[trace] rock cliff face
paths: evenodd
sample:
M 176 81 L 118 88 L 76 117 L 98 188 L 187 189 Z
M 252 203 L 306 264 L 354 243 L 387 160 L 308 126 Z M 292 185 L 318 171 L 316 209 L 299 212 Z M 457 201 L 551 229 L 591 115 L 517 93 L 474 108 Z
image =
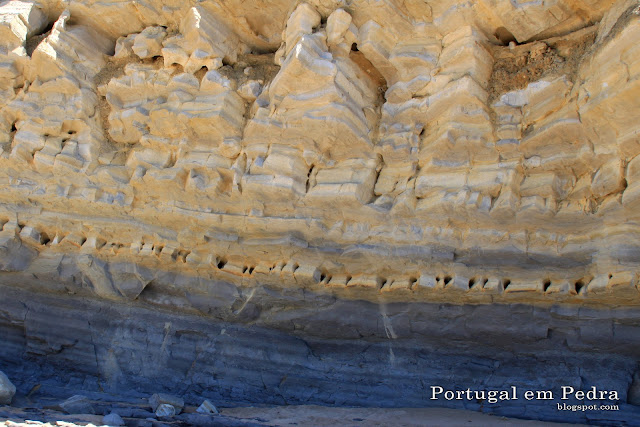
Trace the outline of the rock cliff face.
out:
M 640 3 L 635 0 L 477 0 L 420 0 L 200 1 L 154 0 L 133 2 L 78 0 L 29 2 L 12 0 L 0 2 L 0 330 L 7 337 L 0 356 L 23 389 L 35 375 L 52 380 L 63 371 L 71 383 L 90 389 L 160 388 L 232 402 L 301 403 L 394 406 L 451 405 L 510 415 L 579 421 L 621 422 L 639 414 L 626 400 L 640 356 L 640 213 Z M 550 390 L 561 376 L 568 386 L 616 389 L 624 412 L 559 414 L 548 402 L 532 402 L 526 415 L 520 406 L 430 401 L 427 390 L 437 383 L 495 388 L 517 385 Z

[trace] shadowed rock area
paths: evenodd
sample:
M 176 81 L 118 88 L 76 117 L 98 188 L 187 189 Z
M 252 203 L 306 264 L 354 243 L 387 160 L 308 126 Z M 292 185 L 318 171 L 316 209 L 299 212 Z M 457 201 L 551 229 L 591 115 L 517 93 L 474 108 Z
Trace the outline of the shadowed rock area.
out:
M 530 401 L 527 406 L 539 419 L 576 422 L 633 423 L 640 411 L 625 401 L 638 360 L 639 317 L 628 310 L 563 309 L 559 307 L 541 308 L 513 305 L 460 306 L 404 303 L 381 307 L 362 301 L 344 302 L 319 309 L 313 295 L 307 295 L 308 306 L 297 312 L 277 313 L 280 302 L 266 291 L 261 296 L 260 316 L 241 324 L 136 305 L 110 304 L 75 298 L 32 294 L 19 289 L 3 288 L 4 305 L 12 315 L 2 317 L 1 330 L 8 339 L 0 352 L 7 374 L 15 378 L 19 391 L 25 394 L 36 384 L 43 384 L 38 394 L 51 398 L 65 398 L 70 389 L 105 393 L 133 399 L 153 390 L 179 393 L 190 405 L 205 397 L 223 406 L 240 406 L 255 403 L 278 405 L 320 404 L 342 406 L 466 408 L 504 416 L 522 416 L 522 399 L 490 404 L 483 402 L 431 400 L 431 385 L 445 385 L 450 389 L 504 390 L 514 386 L 522 393 L 527 390 L 554 390 L 555 401 Z M 563 413 L 555 409 L 561 395 L 558 379 L 565 385 L 587 390 L 593 385 L 602 390 L 618 390 L 621 410 L 596 418 L 587 412 Z

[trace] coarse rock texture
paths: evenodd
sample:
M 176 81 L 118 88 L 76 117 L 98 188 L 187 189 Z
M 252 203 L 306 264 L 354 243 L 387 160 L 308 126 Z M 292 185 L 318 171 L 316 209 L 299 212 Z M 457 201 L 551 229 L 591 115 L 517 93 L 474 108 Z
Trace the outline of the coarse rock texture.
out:
M 59 374 L 81 394 L 107 390 L 182 393 L 187 404 L 214 403 L 322 404 L 397 407 L 447 406 L 545 420 L 617 424 L 638 419 L 637 379 L 640 360 L 640 43 L 640 3 L 636 0 L 435 0 L 183 1 L 5 0 L 0 5 L 0 333 L 8 339 L 0 348 L 0 366 L 27 395 L 35 378 L 59 398 Z M 499 403 L 429 400 L 429 386 L 555 389 L 561 384 L 618 391 L 620 412 L 559 412 L 549 401 Z

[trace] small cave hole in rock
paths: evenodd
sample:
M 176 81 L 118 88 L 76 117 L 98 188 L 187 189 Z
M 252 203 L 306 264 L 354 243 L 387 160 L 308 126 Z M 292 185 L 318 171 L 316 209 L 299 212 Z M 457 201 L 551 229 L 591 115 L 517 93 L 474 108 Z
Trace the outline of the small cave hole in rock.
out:
M 409 280 L 409 288 L 413 288 L 413 287 L 417 282 L 417 278 L 413 277 L 410 277 Z
M 204 66 L 194 73 L 194 76 L 199 80 L 197 81 L 202 82 L 202 80 L 208 71 L 209 71 L 207 67 L 205 66 Z
M 512 42 L 517 43 L 517 41 L 514 35 L 508 30 L 504 27 L 499 27 L 494 34 L 494 35 L 503 46 L 507 46 Z
M 80 246 L 82 246 L 86 243 L 87 239 L 86 237 L 82 237 L 80 240 Z
M 40 244 L 43 245 L 48 245 L 51 241 L 50 237 L 44 232 L 42 232 L 40 236 Z
M 581 289 L 585 286 L 584 282 L 581 280 L 579 280 L 575 282 L 575 289 L 577 293 L 580 293 Z
M 549 280 L 545 280 L 543 283 L 543 291 L 546 292 L 551 285 L 551 281 Z
M 612 279 L 613 275 L 611 274 L 609 274 L 608 277 L 610 279 Z
M 217 266 L 218 269 L 223 269 L 227 263 L 227 262 L 228 261 L 223 258 L 218 261 Z
M 468 284 L 468 288 L 471 289 L 475 284 L 477 279 L 473 278 L 469 280 Z
M 143 300 L 153 296 L 155 292 L 157 287 L 158 287 L 156 282 L 152 280 L 152 281 L 147 284 L 142 290 L 139 295 L 135 298 L 136 300 L 140 299 Z
M 444 278 L 444 282 L 445 286 L 450 284 L 449 283 L 452 281 L 452 277 L 450 276 L 445 276 Z
M 508 287 L 511 283 L 512 282 L 508 279 L 504 279 L 503 282 L 503 289 L 507 289 Z
M 347 284 L 352 280 L 352 276 L 348 275 L 346 278 L 346 284 Z
M 187 257 L 190 255 L 191 251 L 185 250 L 181 250 L 179 253 L 179 259 L 184 263 L 186 263 Z

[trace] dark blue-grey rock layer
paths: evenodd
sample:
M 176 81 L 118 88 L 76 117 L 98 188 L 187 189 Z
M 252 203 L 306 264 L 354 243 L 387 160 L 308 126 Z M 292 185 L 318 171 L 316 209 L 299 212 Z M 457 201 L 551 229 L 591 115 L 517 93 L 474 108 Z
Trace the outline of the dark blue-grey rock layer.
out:
M 640 313 L 637 309 L 599 310 L 577 306 L 475 305 L 464 306 L 420 303 L 380 303 L 340 300 L 324 295 L 293 291 L 289 294 L 263 287 L 253 289 L 251 296 L 236 302 L 240 290 L 220 283 L 220 292 L 193 301 L 163 292 L 153 295 L 153 285 L 132 303 L 113 303 L 85 296 L 44 293 L 33 288 L 33 282 L 20 288 L 13 279 L 12 286 L 0 285 L 0 366 L 14 381 L 24 395 L 36 384 L 44 384 L 41 393 L 63 398 L 84 391 L 101 391 L 125 397 L 165 392 L 181 395 L 188 404 L 198 405 L 205 397 L 222 406 L 254 404 L 311 404 L 384 407 L 419 407 L 436 406 L 479 410 L 500 415 L 560 421 L 587 422 L 609 425 L 639 425 L 640 407 L 627 404 L 627 396 L 640 360 Z M 595 385 L 600 390 L 616 390 L 620 398 L 616 403 L 619 411 L 558 411 L 557 404 L 562 384 L 584 391 Z M 516 385 L 520 399 L 492 404 L 485 401 L 430 400 L 431 385 L 451 390 L 504 390 Z M 521 395 L 527 390 L 553 390 L 556 401 L 526 401 Z M 42 291 L 56 288 L 52 284 L 42 283 Z M 194 312 L 191 306 L 200 304 L 200 310 Z

